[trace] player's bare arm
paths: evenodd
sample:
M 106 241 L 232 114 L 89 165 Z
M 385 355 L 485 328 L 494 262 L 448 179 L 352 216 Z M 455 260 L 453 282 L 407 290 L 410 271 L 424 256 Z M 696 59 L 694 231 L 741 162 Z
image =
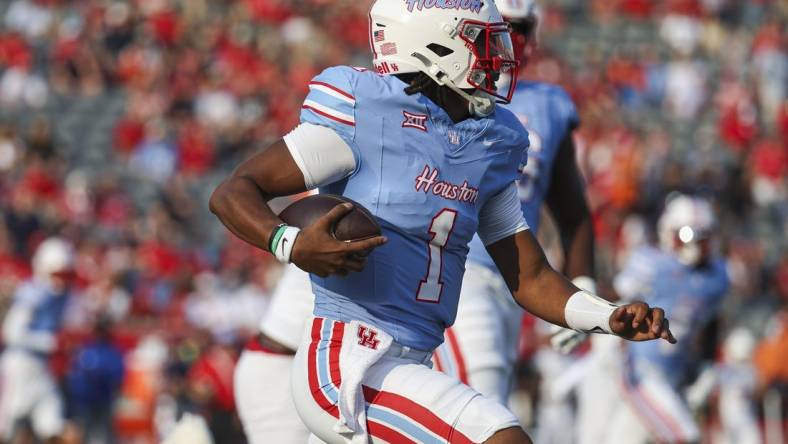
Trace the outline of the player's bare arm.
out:
M 549 265 L 540 246 L 529 230 L 525 230 L 491 244 L 487 248 L 503 276 L 516 301 L 524 308 L 539 317 L 549 322 L 570 328 L 575 328 L 567 318 L 567 306 L 570 298 L 590 296 L 585 294 Z M 636 302 L 615 308 L 610 306 L 596 310 L 596 304 L 603 304 L 601 300 L 591 298 L 587 301 L 579 300 L 580 304 L 573 304 L 572 315 L 586 316 L 592 318 L 601 314 L 605 314 L 608 325 L 604 325 L 605 319 L 600 319 L 597 326 L 602 331 L 607 331 L 632 341 L 644 341 L 662 338 L 672 343 L 676 342 L 671 332 L 663 310 L 659 308 L 653 308 L 642 302 Z
M 242 239 L 263 250 L 270 251 L 270 236 L 282 222 L 270 208 L 267 202 L 276 197 L 293 195 L 307 190 L 303 174 L 294 161 L 284 141 L 280 139 L 268 148 L 242 163 L 231 176 L 219 185 L 210 198 L 210 209 L 230 231 Z M 304 270 L 324 277 L 333 274 L 346 274 L 350 271 L 361 271 L 365 264 L 365 258 L 353 254 L 377 247 L 385 243 L 385 238 L 379 236 L 356 242 L 345 242 L 336 240 L 329 234 L 331 226 L 353 208 L 348 205 L 339 205 L 313 224 L 302 229 L 295 239 L 290 260 Z

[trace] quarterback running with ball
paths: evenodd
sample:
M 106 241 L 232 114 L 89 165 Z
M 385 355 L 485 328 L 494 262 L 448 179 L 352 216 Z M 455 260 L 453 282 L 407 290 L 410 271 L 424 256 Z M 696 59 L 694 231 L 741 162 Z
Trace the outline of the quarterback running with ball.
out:
M 574 106 L 562 88 L 542 83 L 521 81 L 515 90 L 512 104 L 509 108 L 528 129 L 531 144 L 528 155 L 528 162 L 518 183 L 526 220 L 533 231 L 538 229 L 541 205 L 547 202 L 565 240 L 565 272 L 578 287 L 593 292 L 593 236 L 589 211 L 585 200 L 583 183 L 575 163 L 572 133 L 579 122 Z M 308 274 L 293 265 L 288 265 L 271 299 L 271 304 L 260 325 L 261 334 L 249 341 L 236 368 L 235 381 L 237 406 L 248 438 L 252 444 L 273 442 L 286 443 L 303 443 L 309 432 L 297 416 L 290 397 L 289 369 L 301 338 L 304 324 L 311 314 L 314 300 Z M 456 322 L 446 333 L 446 339 L 433 358 L 437 368 L 458 378 L 483 394 L 505 404 L 509 393 L 522 312 L 513 300 L 495 265 L 477 236 L 471 245 Z M 535 50 L 537 21 L 536 6 L 533 0 L 520 1 L 500 0 L 496 4 L 512 27 L 515 54 L 524 65 Z M 563 332 L 553 336 L 557 346 L 562 346 L 561 340 L 575 341 L 581 336 Z
M 444 329 L 454 323 L 468 246 L 478 232 L 517 303 L 550 323 L 585 331 L 612 333 L 635 341 L 662 339 L 674 342 L 662 310 L 638 301 L 618 307 L 578 288 L 550 266 L 523 218 L 516 182 L 528 142 L 527 132 L 513 114 L 495 103 L 509 103 L 517 81 L 502 95 L 495 84 L 503 73 L 516 80 L 517 66 L 508 27 L 492 1 L 377 0 L 370 10 L 370 35 L 376 72 L 341 66 L 327 69 L 313 80 L 301 113 L 301 124 L 270 147 L 245 162 L 213 192 L 210 209 L 239 237 L 311 273 L 315 300 L 314 314 L 295 358 L 292 376 L 293 397 L 298 414 L 313 435 L 324 442 L 446 442 L 531 443 L 510 410 L 449 376 L 429 368 L 432 352 L 443 340 Z M 285 225 L 268 207 L 270 199 L 314 189 L 348 197 L 368 209 L 382 227 L 382 236 L 355 242 L 341 242 L 329 235 L 331 225 L 350 210 L 350 205 L 339 205 L 311 225 L 300 229 Z

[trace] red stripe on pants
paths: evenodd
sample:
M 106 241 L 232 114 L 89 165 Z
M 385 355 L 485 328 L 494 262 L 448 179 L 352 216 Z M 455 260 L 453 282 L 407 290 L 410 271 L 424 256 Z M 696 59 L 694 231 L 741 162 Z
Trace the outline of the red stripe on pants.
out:
M 459 343 L 454 332 L 451 328 L 445 329 L 445 336 L 452 351 L 454 357 L 459 379 L 463 384 L 469 385 L 466 368 L 463 355 L 460 348 Z
M 394 393 L 376 390 L 364 385 L 364 395 L 367 402 L 385 407 L 400 413 L 411 419 L 433 433 L 454 444 L 473 444 L 473 442 L 460 432 L 450 425 L 445 422 L 428 409 L 398 394 Z
M 315 318 L 312 325 L 311 332 L 312 341 L 309 346 L 308 351 L 308 381 L 310 390 L 316 403 L 324 410 L 336 418 L 339 417 L 338 407 L 331 402 L 324 394 L 318 380 L 317 355 L 317 349 L 318 345 L 321 341 L 321 333 L 325 320 L 321 318 Z

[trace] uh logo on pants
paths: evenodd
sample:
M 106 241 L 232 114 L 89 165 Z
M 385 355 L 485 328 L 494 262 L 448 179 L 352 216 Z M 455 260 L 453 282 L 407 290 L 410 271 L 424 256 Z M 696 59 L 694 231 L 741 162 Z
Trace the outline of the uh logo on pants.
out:
M 358 328 L 357 335 L 359 339 L 358 344 L 365 347 L 369 348 L 373 350 L 377 350 L 380 342 L 377 338 L 378 332 L 365 326 L 361 325 Z

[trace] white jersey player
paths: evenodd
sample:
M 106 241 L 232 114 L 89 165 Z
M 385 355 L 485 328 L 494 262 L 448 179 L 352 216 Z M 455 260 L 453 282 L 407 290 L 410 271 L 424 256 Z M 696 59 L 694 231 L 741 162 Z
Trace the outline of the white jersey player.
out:
M 754 400 L 758 385 L 757 372 L 752 362 L 752 355 L 756 344 L 754 335 L 745 328 L 739 327 L 732 330 L 723 344 L 723 361 L 706 367 L 694 383 L 687 390 L 687 401 L 693 410 L 699 409 L 712 393 L 717 392 L 720 429 L 713 439 L 721 444 L 758 444 L 763 442 Z
M 0 430 L 3 442 L 11 442 L 23 421 L 29 420 L 35 436 L 43 440 L 56 440 L 63 431 L 64 421 L 62 399 L 50 369 L 48 359 L 57 346 L 57 335 L 62 323 L 63 315 L 70 291 L 70 284 L 73 273 L 73 253 L 71 245 L 59 238 L 49 238 L 39 246 L 33 258 L 33 278 L 19 285 L 15 292 L 11 307 L 3 323 L 3 339 L 6 347 L 0 358 L 0 375 L 2 382 L 0 393 Z
M 296 444 L 305 443 L 310 434 L 297 415 L 291 393 L 290 375 L 294 357 L 307 321 L 312 314 L 314 298 L 308 274 L 292 264 L 287 265 L 273 295 L 267 311 L 260 324 L 260 334 L 249 341 L 239 360 L 235 370 L 234 388 L 237 407 L 249 444 L 265 444 L 269 443 Z

